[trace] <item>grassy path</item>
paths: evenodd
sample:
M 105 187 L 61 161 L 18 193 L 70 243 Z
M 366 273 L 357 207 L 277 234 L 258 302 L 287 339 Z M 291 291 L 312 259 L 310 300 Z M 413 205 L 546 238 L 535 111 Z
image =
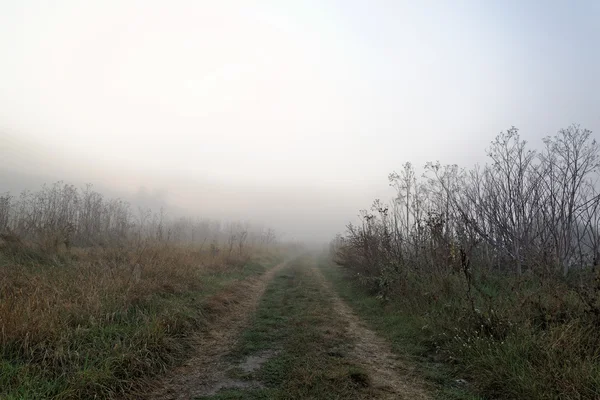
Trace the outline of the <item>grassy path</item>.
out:
M 387 345 L 392 354 L 401 354 L 406 364 L 411 365 L 408 369 L 409 375 L 418 375 L 430 389 L 433 398 L 447 400 L 480 400 L 481 398 L 473 393 L 466 381 L 458 379 L 461 375 L 457 376 L 451 365 L 446 365 L 440 362 L 429 347 L 427 332 L 423 330 L 427 327 L 427 321 L 420 316 L 407 313 L 393 303 L 382 304 L 381 300 L 368 293 L 354 281 L 348 278 L 343 269 L 335 265 L 327 257 L 319 259 L 319 269 L 325 276 L 327 281 L 334 289 L 346 307 L 350 307 L 354 313 L 376 333 L 377 337 L 384 338 Z
M 231 350 L 216 363 L 212 375 L 220 378 L 207 385 L 197 386 L 194 396 L 189 397 L 189 390 L 181 398 L 190 398 L 220 400 L 231 399 L 420 399 L 428 398 L 423 388 L 404 365 L 392 355 L 387 344 L 361 323 L 335 293 L 317 268 L 314 258 L 305 257 L 291 263 L 276 273 L 266 290 L 251 321 Z
M 220 309 L 219 317 L 210 324 L 210 328 L 197 335 L 195 339 L 195 355 L 182 366 L 173 370 L 165 377 L 154 384 L 156 388 L 153 393 L 143 397 L 153 399 L 189 399 L 223 385 L 227 380 L 224 374 L 223 357 L 231 351 L 241 331 L 247 324 L 267 286 L 277 272 L 282 269 L 285 263 L 281 263 L 256 279 L 249 279 L 238 285 L 232 286 L 230 290 L 223 290 L 211 298 L 210 307 L 214 309 Z

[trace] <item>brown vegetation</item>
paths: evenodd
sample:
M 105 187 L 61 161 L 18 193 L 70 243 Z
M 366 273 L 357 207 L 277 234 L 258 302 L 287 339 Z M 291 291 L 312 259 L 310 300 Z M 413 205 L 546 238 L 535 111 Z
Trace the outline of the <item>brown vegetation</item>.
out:
M 467 171 L 454 166 L 428 164 L 423 179 L 419 179 L 409 163 L 400 174 L 391 174 L 390 181 L 399 193 L 390 206 L 377 200 L 370 211 L 363 211 L 361 225 L 349 225 L 346 236 L 337 238 L 331 245 L 335 260 L 352 271 L 354 276 L 380 298 L 396 305 L 396 309 L 425 326 L 419 341 L 457 368 L 458 373 L 466 375 L 480 393 L 493 397 L 522 398 L 597 398 L 600 379 L 600 342 L 594 333 L 600 325 L 600 280 L 597 266 L 600 252 L 600 195 L 598 184 L 600 161 L 600 148 L 589 131 L 572 126 L 545 140 L 543 151 L 530 150 L 514 128 L 498 136 L 489 149 L 490 164 Z
M 153 216 L 147 211 L 137 222 L 125 202 L 104 199 L 88 189 L 80 192 L 68 185 L 58 184 L 35 193 L 24 193 L 17 202 L 5 195 L 0 203 L 0 398 L 109 398 L 140 388 L 147 378 L 186 357 L 191 345 L 188 339 L 191 333 L 205 326 L 210 315 L 221 311 L 211 305 L 211 298 L 249 277 L 260 274 L 279 257 L 268 250 L 274 239 L 272 231 L 253 230 L 248 224 L 221 224 L 204 220 L 193 221 L 188 219 L 168 220 L 162 212 Z

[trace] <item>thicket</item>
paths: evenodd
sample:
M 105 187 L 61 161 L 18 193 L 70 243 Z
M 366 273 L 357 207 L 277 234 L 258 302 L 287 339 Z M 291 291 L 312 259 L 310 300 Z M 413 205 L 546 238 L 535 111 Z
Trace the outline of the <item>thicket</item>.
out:
M 498 135 L 487 151 L 489 163 L 469 169 L 429 162 L 420 177 L 409 162 L 401 172 L 389 174 L 389 182 L 398 192 L 391 203 L 375 201 L 371 209 L 361 211 L 361 223 L 349 225 L 346 233 L 332 241 L 331 250 L 335 261 L 349 270 L 355 278 L 385 303 L 394 304 L 393 312 L 418 317 L 423 325 L 421 340 L 437 358 L 447 362 L 481 394 L 494 398 L 600 398 L 600 298 L 600 188 L 599 184 L 600 148 L 589 130 L 572 125 L 545 139 L 541 150 L 531 149 L 514 128 Z

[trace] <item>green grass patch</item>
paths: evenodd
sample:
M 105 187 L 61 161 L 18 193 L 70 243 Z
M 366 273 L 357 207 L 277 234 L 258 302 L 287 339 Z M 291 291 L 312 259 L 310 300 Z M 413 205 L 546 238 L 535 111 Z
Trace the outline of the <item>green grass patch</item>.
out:
M 482 398 L 474 393 L 462 380 L 454 365 L 443 362 L 437 354 L 436 341 L 436 332 L 432 328 L 430 315 L 416 313 L 406 308 L 404 303 L 400 304 L 392 301 L 385 302 L 370 293 L 355 280 L 351 279 L 344 270 L 325 258 L 320 258 L 319 263 L 322 272 L 331 283 L 340 296 L 372 329 L 391 343 L 393 351 L 417 366 L 417 371 L 437 388 L 436 397 L 441 399 L 456 400 L 473 400 Z
M 310 268 L 312 258 L 300 258 L 277 274 L 265 293 L 250 327 L 243 333 L 239 344 L 228 358 L 232 366 L 230 377 L 243 380 L 259 382 L 263 388 L 243 390 L 238 389 L 224 390 L 215 395 L 202 398 L 211 400 L 238 399 L 369 399 L 376 395 L 370 386 L 366 372 L 345 357 L 351 345 L 344 335 L 343 327 L 336 318 L 327 292 L 312 275 Z M 251 356 L 264 353 L 272 354 L 260 367 L 250 373 L 240 374 L 239 368 L 235 367 Z

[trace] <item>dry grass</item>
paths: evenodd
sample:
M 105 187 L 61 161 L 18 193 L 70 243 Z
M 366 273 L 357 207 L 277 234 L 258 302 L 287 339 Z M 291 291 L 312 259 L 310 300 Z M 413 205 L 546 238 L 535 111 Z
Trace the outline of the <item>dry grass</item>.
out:
M 231 283 L 265 270 L 260 264 L 250 262 L 248 256 L 226 259 L 190 248 L 153 244 L 107 249 L 75 249 L 68 253 L 50 255 L 18 243 L 2 241 L 0 250 L 0 398 L 81 398 L 96 396 L 110 398 L 139 386 L 138 378 L 163 370 L 178 359 L 188 350 L 186 340 L 178 340 L 204 325 L 203 300 Z
M 273 276 L 286 264 L 282 263 L 267 272 L 258 279 L 249 280 L 228 290 L 223 290 L 208 299 L 207 306 L 210 310 L 216 311 L 220 317 L 210 325 L 209 331 L 205 332 L 199 338 L 194 350 L 194 356 L 183 366 L 174 370 L 155 385 L 156 389 L 151 395 L 143 394 L 143 398 L 160 399 L 186 399 L 195 398 L 211 392 L 215 387 L 219 387 L 223 380 L 227 380 L 225 374 L 228 365 L 223 358 L 235 345 L 242 329 L 247 326 L 249 318 L 253 315 L 258 304 Z

